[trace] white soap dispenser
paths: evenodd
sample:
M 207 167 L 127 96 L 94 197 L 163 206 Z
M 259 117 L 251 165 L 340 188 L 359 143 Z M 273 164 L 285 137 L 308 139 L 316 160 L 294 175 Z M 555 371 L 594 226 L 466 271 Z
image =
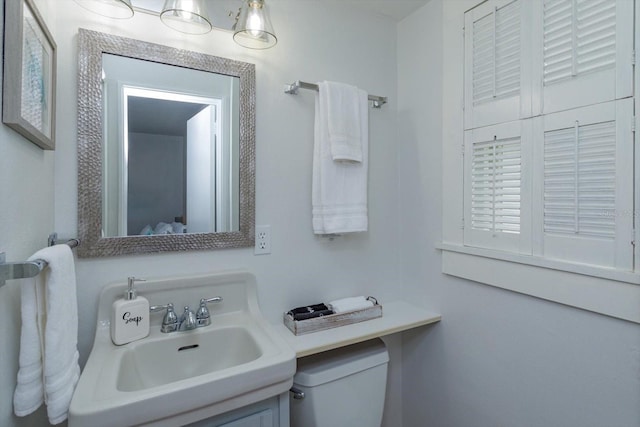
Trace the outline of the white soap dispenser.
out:
M 145 281 L 134 277 L 128 277 L 128 288 L 124 295 L 124 299 L 120 299 L 115 301 L 112 306 L 111 327 L 111 335 L 113 343 L 117 345 L 122 345 L 146 337 L 149 333 L 149 303 L 146 298 L 138 296 L 134 287 L 134 281 Z

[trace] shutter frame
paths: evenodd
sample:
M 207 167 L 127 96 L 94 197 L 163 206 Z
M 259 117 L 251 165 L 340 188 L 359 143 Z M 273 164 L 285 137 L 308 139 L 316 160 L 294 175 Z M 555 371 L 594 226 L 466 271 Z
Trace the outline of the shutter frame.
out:
M 531 225 L 530 218 L 530 150 L 531 120 L 506 123 L 465 132 L 465 184 L 464 207 L 465 212 L 464 241 L 465 245 L 530 254 Z M 513 187 L 519 183 L 517 191 Z
M 538 57 L 533 77 L 537 87 L 534 88 L 533 115 L 547 114 L 632 96 L 633 90 L 633 66 L 630 61 L 633 54 L 633 2 L 626 0 L 545 0 L 534 2 L 534 17 L 536 34 L 534 38 L 534 55 Z
M 620 269 L 629 271 L 633 269 L 633 248 L 630 242 L 633 229 L 633 180 L 628 178 L 633 175 L 633 135 L 631 129 L 633 110 L 633 99 L 625 99 L 543 116 L 535 119 L 534 130 L 535 138 L 545 142 L 536 147 L 538 154 L 533 157 L 543 159 L 537 166 L 534 179 L 542 183 L 537 188 L 536 200 L 541 202 L 536 208 L 535 232 L 542 236 L 533 253 L 550 258 Z M 576 120 L 578 124 L 578 158 L 574 159 L 574 134 Z M 565 195 L 557 188 L 565 188 Z
M 531 23 L 526 17 L 530 16 L 531 3 L 527 0 L 490 0 L 465 13 L 465 86 L 465 130 L 530 117 L 532 113 L 531 100 Z

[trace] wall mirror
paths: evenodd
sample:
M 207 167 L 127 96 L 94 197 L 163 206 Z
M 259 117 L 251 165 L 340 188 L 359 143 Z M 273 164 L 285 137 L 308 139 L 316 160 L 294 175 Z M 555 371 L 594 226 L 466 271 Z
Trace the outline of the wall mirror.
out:
M 108 256 L 124 254 L 240 247 L 254 245 L 255 186 L 255 68 L 252 64 L 91 31 L 79 29 L 78 120 L 78 225 L 81 244 L 77 253 L 83 257 Z

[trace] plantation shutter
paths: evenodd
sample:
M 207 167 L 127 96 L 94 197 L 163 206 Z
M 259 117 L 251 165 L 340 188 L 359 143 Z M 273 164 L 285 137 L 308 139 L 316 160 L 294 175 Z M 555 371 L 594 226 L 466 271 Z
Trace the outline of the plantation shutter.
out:
M 536 119 L 536 135 L 543 143 L 541 147 L 542 170 L 537 178 L 542 182 L 542 209 L 540 221 L 543 235 L 542 247 L 537 249 L 546 257 L 628 270 L 632 269 L 633 248 L 631 244 L 633 228 L 633 134 L 631 129 L 633 100 L 626 99 L 544 116 Z
M 541 112 L 545 114 L 622 98 L 632 96 L 633 16 L 633 1 L 625 0 L 545 0 L 541 2 L 534 2 L 542 19 L 541 47 L 542 59 L 540 66 L 541 78 L 536 80 L 542 83 L 540 106 Z
M 529 147 L 530 121 L 525 121 L 493 126 L 465 132 L 465 245 L 520 252 L 529 252 L 527 240 L 530 236 L 528 213 L 530 197 L 528 187 L 528 169 L 527 162 Z
M 530 7 L 529 0 L 490 0 L 465 14 L 465 60 L 468 65 L 465 70 L 465 128 L 467 129 L 514 120 L 531 115 L 530 84 L 522 85 L 530 80 L 530 67 L 528 63 L 530 49 L 528 20 L 523 19 Z

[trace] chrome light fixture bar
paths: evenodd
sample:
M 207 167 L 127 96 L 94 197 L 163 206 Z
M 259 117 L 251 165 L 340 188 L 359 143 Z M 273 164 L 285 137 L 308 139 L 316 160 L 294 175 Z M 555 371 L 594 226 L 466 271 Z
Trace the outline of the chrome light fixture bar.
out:
M 272 25 L 267 7 L 264 0 L 242 0 L 242 6 L 238 11 L 233 29 L 233 38 L 236 43 L 244 47 L 254 49 L 267 49 L 277 45 L 277 39 Z M 182 33 L 198 35 L 205 34 L 211 31 L 213 27 L 205 5 L 205 0 L 165 0 L 162 9 L 139 9 L 154 14 L 159 10 L 159 16 L 163 23 L 169 27 Z M 134 14 L 134 8 L 131 0 L 74 0 L 77 4 L 90 11 L 106 17 L 121 19 L 131 18 Z
M 277 42 L 277 38 L 274 31 L 266 5 L 263 0 L 247 0 L 241 9 L 234 29 L 234 41 L 241 46 L 253 49 L 265 49 L 273 47 Z
M 90 11 L 106 17 L 118 19 L 125 19 L 130 18 L 135 14 L 130 0 L 76 0 L 74 1 L 84 8 Z

